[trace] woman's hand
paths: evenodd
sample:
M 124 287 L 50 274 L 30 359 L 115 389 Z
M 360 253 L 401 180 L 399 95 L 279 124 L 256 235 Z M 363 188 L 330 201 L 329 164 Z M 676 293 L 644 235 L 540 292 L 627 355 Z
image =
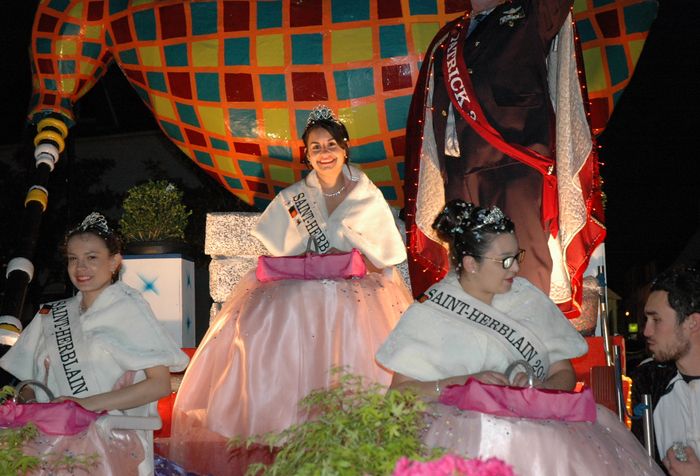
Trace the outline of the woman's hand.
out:
M 506 375 L 500 372 L 490 371 L 484 371 L 468 376 L 474 378 L 482 383 L 488 384 L 501 385 L 508 385 L 510 384 Z
M 25 385 L 21 390 L 19 396 L 18 401 L 23 403 L 34 402 L 36 401 L 36 396 L 34 391 L 29 385 Z
M 534 386 L 541 388 L 559 390 L 569 391 L 573 390 L 576 384 L 576 376 L 569 359 L 558 361 L 550 365 L 548 376 L 543 382 Z
M 415 392 L 420 396 L 430 400 L 434 400 L 438 398 L 443 390 L 449 385 L 462 384 L 466 381 L 467 376 L 461 376 L 451 377 L 434 381 L 419 381 L 398 373 L 394 373 L 390 387 L 391 390 L 404 390 L 409 389 Z
M 434 381 L 418 381 L 398 373 L 394 374 L 390 387 L 390 389 L 399 390 L 410 389 L 422 396 L 434 399 L 438 397 L 447 386 L 454 385 L 463 385 L 470 376 L 483 383 L 499 385 L 508 385 L 508 381 L 506 377 L 503 373 L 492 371 L 485 371 L 474 374 L 450 377 Z
M 515 377 L 510 385 L 520 387 L 529 387 L 529 378 L 527 373 L 523 372 L 519 372 Z M 543 383 L 535 378 L 532 385 L 535 387 L 539 387 Z

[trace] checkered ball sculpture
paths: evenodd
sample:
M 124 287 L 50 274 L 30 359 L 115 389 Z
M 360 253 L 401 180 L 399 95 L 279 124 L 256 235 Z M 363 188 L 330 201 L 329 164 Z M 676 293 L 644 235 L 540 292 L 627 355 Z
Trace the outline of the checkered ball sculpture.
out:
M 311 108 L 321 103 L 329 105 L 347 125 L 351 136 L 352 160 L 368 174 L 391 204 L 401 207 L 405 126 L 414 85 L 425 49 L 441 25 L 465 12 L 468 0 L 260 0 L 256 1 L 200 0 L 42 0 L 35 17 L 32 41 L 34 93 L 29 118 L 36 123 L 50 113 L 60 114 L 69 126 L 74 120 L 72 105 L 96 83 L 112 60 L 117 63 L 135 90 L 154 115 L 162 130 L 186 155 L 242 200 L 263 208 L 279 190 L 302 178 L 300 136 Z M 580 26 L 586 63 L 595 122 L 602 126 L 630 75 L 655 10 L 647 0 L 575 0 L 574 11 Z

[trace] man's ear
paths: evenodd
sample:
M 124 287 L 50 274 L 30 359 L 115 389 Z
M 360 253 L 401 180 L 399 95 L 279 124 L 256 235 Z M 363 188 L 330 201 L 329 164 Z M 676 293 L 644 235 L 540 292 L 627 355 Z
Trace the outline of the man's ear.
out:
M 686 320 L 688 328 L 691 332 L 696 332 L 700 331 L 700 313 L 692 313 L 686 317 Z

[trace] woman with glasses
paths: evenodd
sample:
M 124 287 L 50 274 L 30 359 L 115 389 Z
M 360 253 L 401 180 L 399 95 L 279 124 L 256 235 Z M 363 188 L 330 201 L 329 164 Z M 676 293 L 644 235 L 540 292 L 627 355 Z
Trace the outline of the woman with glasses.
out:
M 516 276 L 524 255 L 515 236 L 513 223 L 497 208 L 485 209 L 458 199 L 449 202 L 432 225 L 449 243 L 454 272 L 430 288 L 405 313 L 377 354 L 377 361 L 395 373 L 391 387 L 395 389 L 412 389 L 429 402 L 423 441 L 428 446 L 466 457 L 499 458 L 511 466 L 515 474 L 545 476 L 572 475 L 617 475 L 662 476 L 662 472 L 615 414 L 603 406 L 596 406 L 590 391 L 581 393 L 559 392 L 575 388 L 575 375 L 569 360 L 588 351 L 585 341 L 546 295 L 526 280 Z
M 434 222 L 433 228 L 448 241 L 455 272 L 434 285 L 409 308 L 377 354 L 377 361 L 395 372 L 391 388 L 411 388 L 428 398 L 436 398 L 447 385 L 464 383 L 469 376 L 488 384 L 509 385 L 509 379 L 504 373 L 512 362 L 526 360 L 534 373 L 534 387 L 571 390 L 577 381 L 569 359 L 583 354 L 588 350 L 585 341 L 549 298 L 525 279 L 516 277 L 525 253 L 518 245 L 513 223 L 497 208 L 485 209 L 458 199 L 450 201 Z M 521 372 L 515 375 L 513 383 L 522 387 L 528 383 L 528 374 Z
M 224 441 L 231 437 L 245 437 L 280 431 L 307 418 L 299 409 L 298 402 L 313 390 L 330 386 L 334 379 L 329 370 L 342 365 L 350 372 L 364 376 L 366 381 L 389 385 L 393 374 L 375 363 L 374 355 L 413 299 L 394 267 L 406 259 L 405 247 L 390 209 L 381 192 L 363 172 L 348 163 L 350 149 L 347 129 L 327 107 L 320 106 L 311 113 L 302 137 L 305 146 L 304 161 L 311 170 L 305 178 L 280 192 L 261 216 L 252 234 L 257 237 L 274 257 L 304 255 L 310 243 L 312 250 L 324 255 L 359 250 L 369 272 L 363 277 L 348 279 L 289 279 L 260 282 L 252 271 L 235 287 L 218 315 L 214 318 L 187 371 L 175 402 L 173 436 L 183 450 L 188 450 L 187 441 Z M 210 451 L 200 451 L 191 458 L 176 458 L 190 468 L 203 473 L 224 474 L 230 465 L 229 456 L 222 445 L 218 452 L 209 445 Z

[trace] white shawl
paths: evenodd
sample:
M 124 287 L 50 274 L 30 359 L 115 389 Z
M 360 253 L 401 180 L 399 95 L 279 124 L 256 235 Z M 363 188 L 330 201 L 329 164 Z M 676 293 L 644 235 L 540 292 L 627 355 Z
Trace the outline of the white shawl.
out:
M 331 247 L 346 252 L 355 247 L 376 266 L 382 268 L 398 264 L 406 259 L 405 246 L 388 205 L 380 191 L 363 172 L 354 167 L 343 167 L 343 174 L 356 184 L 329 217 L 316 172 L 312 171 L 306 178 L 281 191 L 262 214 L 252 234 L 262 242 L 274 256 L 291 256 L 303 253 L 306 249 L 310 233 L 319 239 L 320 251 L 324 252 Z
M 76 335 L 70 344 L 81 348 L 80 352 L 84 357 L 82 372 L 86 372 L 88 381 L 93 382 L 85 392 L 77 386 L 75 396 L 85 397 L 113 390 L 115 384 L 128 371 L 139 372 L 135 377 L 136 381 L 143 379 L 143 369 L 161 365 L 169 367 L 171 371 L 181 371 L 187 366 L 188 358 L 179 348 L 155 317 L 148 304 L 138 291 L 119 281 L 105 289 L 84 315 L 79 315 L 78 310 L 81 293 L 71 298 L 51 304 L 66 303 L 62 307 L 74 322 L 71 327 L 79 326 L 81 335 Z M 48 339 L 42 323 L 50 314 L 40 311 L 20 336 L 17 342 L 0 360 L 0 365 L 21 380 L 34 379 L 45 382 L 56 395 L 65 395 L 57 377 L 60 372 L 73 370 L 70 366 L 64 368 L 60 360 L 70 364 L 67 338 L 67 334 L 56 334 Z M 146 416 L 145 408 L 140 407 L 125 412 L 132 415 Z M 61 346 L 59 362 L 56 362 L 51 347 Z
M 490 327 L 491 321 L 485 321 L 472 325 L 440 312 L 422 303 L 414 303 L 404 314 L 396 327 L 377 353 L 377 361 L 385 367 L 408 377 L 422 381 L 429 381 L 470 374 L 488 370 L 503 372 L 516 358 L 513 353 L 506 350 L 501 336 L 494 337 L 491 332 L 508 332 L 504 328 L 479 330 L 479 327 Z M 527 331 L 522 334 L 534 335 L 533 344 L 538 347 L 543 345 L 547 360 L 552 363 L 582 355 L 588 350 L 585 341 L 548 297 L 525 279 L 516 277 L 511 290 L 507 293 L 495 296 L 492 305 L 494 315 L 501 313 Z M 472 297 L 465 293 L 454 274 L 449 274 L 435 289 L 449 289 L 450 294 L 464 301 L 472 301 Z M 530 353 L 526 338 L 518 347 L 521 352 Z M 535 344 L 536 339 L 542 344 Z
M 45 383 L 56 396 L 69 395 L 85 397 L 114 390 L 116 386 L 144 380 L 144 369 L 164 365 L 174 372 L 182 371 L 188 364 L 189 359 L 156 319 L 149 305 L 138 291 L 120 281 L 105 288 L 85 314 L 80 315 L 78 311 L 82 297 L 81 292 L 69 299 L 55 302 L 43 307 L 10 350 L 0 360 L 0 366 L 21 380 L 35 379 Z M 145 458 L 139 466 L 139 475 L 153 474 L 153 432 L 136 431 L 145 449 Z M 112 410 L 110 414 L 125 414 L 131 416 L 157 416 L 157 401 L 142 406 L 122 411 Z M 38 401 L 46 401 L 43 392 L 37 392 Z M 55 307 L 58 313 L 45 312 L 48 307 Z

